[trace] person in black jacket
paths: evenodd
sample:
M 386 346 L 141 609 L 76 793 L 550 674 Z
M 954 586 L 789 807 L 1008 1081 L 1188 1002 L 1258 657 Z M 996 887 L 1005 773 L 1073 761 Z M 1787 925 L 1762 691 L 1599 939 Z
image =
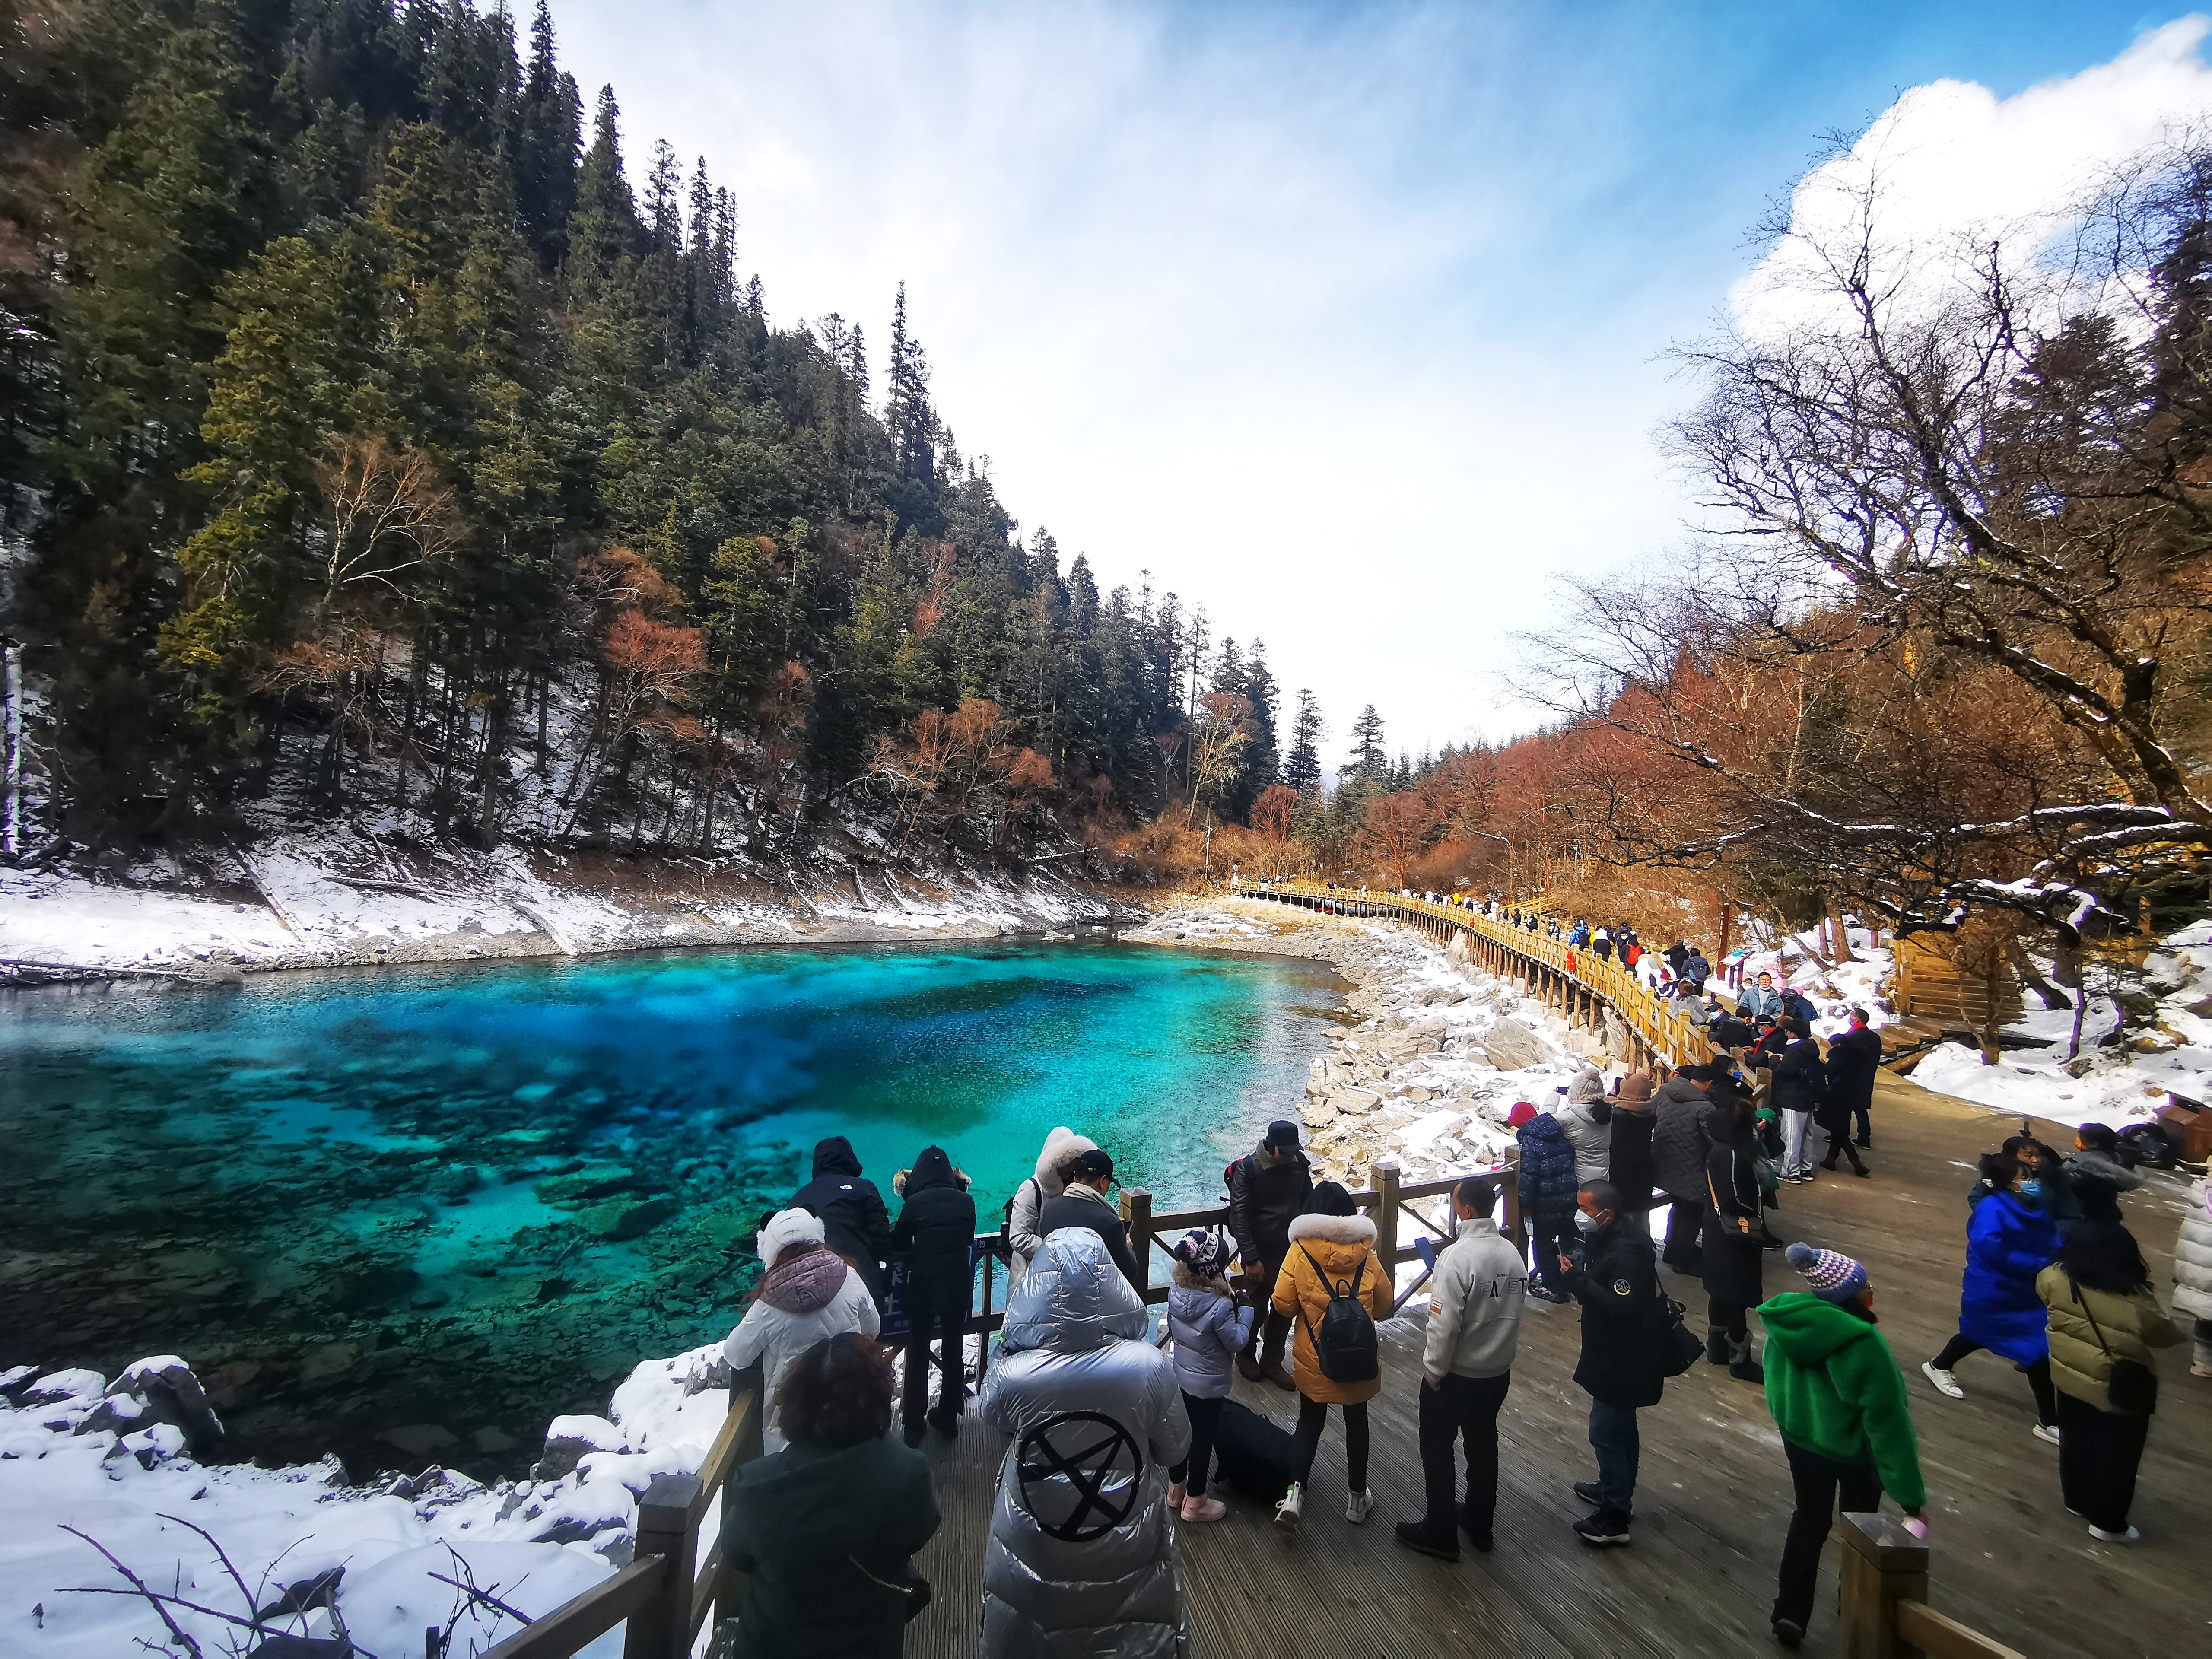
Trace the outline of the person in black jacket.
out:
M 1700 1241 L 1707 1205 L 1705 1185 L 1706 1163 L 1710 1143 L 1705 1123 L 1712 1107 L 1709 1068 L 1696 1065 L 1680 1067 L 1654 1096 L 1655 1127 L 1652 1139 L 1652 1165 L 1656 1186 L 1668 1200 L 1669 1210 L 1662 1259 L 1668 1266 L 1687 1275 L 1701 1272 Z
M 1105 1194 L 1114 1182 L 1112 1158 L 1102 1150 L 1091 1150 L 1078 1158 L 1063 1193 L 1046 1201 L 1040 1216 L 1039 1234 L 1048 1239 L 1053 1232 L 1065 1227 L 1081 1227 L 1098 1233 L 1115 1261 L 1141 1298 L 1144 1288 L 1143 1270 L 1129 1245 L 1127 1225 Z
M 879 1307 L 889 1294 L 890 1230 L 888 1211 L 874 1182 L 862 1177 L 862 1166 L 848 1139 L 833 1135 L 817 1142 L 812 1152 L 811 1179 L 799 1189 L 788 1207 L 804 1208 L 823 1222 L 828 1248 L 853 1265 Z
M 1829 1042 L 1828 1075 L 1830 1091 L 1855 1121 L 1856 1146 L 1870 1148 L 1870 1103 L 1882 1053 L 1881 1037 L 1870 1026 L 1865 1009 L 1854 1006 L 1850 1011 L 1850 1029 Z
M 940 1389 L 938 1406 L 927 1420 L 947 1438 L 956 1435 L 965 1398 L 964 1334 L 972 1297 L 972 1255 L 977 1214 L 966 1177 L 955 1170 L 945 1151 L 933 1145 L 918 1155 L 901 1188 L 904 1202 L 891 1238 L 892 1249 L 905 1259 L 902 1301 L 908 1323 L 901 1415 L 908 1444 L 920 1443 L 928 1399 L 928 1367 L 933 1339 L 939 1343 Z
M 1290 1317 L 1274 1311 L 1268 1299 L 1288 1250 L 1287 1228 L 1302 1212 L 1313 1187 L 1310 1165 L 1299 1145 L 1298 1126 L 1286 1119 L 1272 1122 L 1255 1152 L 1231 1164 L 1229 1173 L 1229 1231 L 1236 1242 L 1249 1288 L 1266 1311 L 1264 1318 L 1255 1320 L 1251 1335 L 1237 1362 L 1239 1373 L 1249 1380 L 1267 1379 L 1287 1392 L 1296 1386 L 1284 1368 L 1283 1358 L 1291 1325 Z
M 1808 1144 L 1814 1115 L 1826 1091 L 1826 1066 L 1804 1022 L 1790 1016 L 1779 1024 L 1790 1040 L 1771 1063 L 1773 1083 L 1771 1103 L 1780 1115 L 1784 1131 L 1784 1180 L 1800 1184 L 1813 1179 L 1814 1164 Z
M 1764 1371 L 1752 1353 L 1747 1310 L 1763 1301 L 1763 1261 L 1766 1234 L 1754 1136 L 1754 1113 L 1748 1098 L 1713 1106 L 1706 1121 L 1710 1146 L 1705 1170 L 1707 1197 L 1704 1225 L 1703 1284 L 1709 1297 L 1708 1362 L 1729 1366 L 1731 1376 L 1746 1382 L 1764 1382 Z
M 1576 1483 L 1575 1494 L 1595 1507 L 1573 1528 L 1584 1542 L 1598 1547 L 1627 1544 L 1640 1449 L 1636 1410 L 1658 1403 L 1664 1388 L 1662 1344 L 1667 1309 L 1659 1288 L 1656 1255 L 1641 1212 L 1624 1211 L 1621 1194 L 1608 1182 L 1585 1185 L 1577 1194 L 1580 1226 L 1589 1239 L 1583 1263 L 1561 1256 L 1565 1288 L 1583 1304 L 1582 1349 L 1573 1381 L 1592 1396 L 1589 1432 L 1600 1471 L 1596 1483 Z

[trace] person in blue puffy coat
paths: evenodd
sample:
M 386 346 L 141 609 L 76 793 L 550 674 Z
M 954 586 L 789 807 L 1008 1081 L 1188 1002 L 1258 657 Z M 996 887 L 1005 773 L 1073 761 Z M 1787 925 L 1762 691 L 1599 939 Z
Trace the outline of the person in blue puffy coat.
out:
M 2057 1406 L 2049 1362 L 2046 1310 L 2036 1285 L 2037 1275 L 2059 1254 L 2059 1231 L 2042 1203 L 2041 1176 L 2029 1172 L 2012 1153 L 1985 1154 L 1979 1169 L 1989 1194 L 1972 1209 L 1969 1227 L 1959 1332 L 1922 1370 L 1933 1385 L 1951 1399 L 1965 1397 L 1953 1373 L 1958 1360 L 1983 1348 L 2009 1359 L 2027 1376 L 2038 1408 L 2037 1437 L 2057 1443 Z
M 1542 1288 L 1531 1291 L 1541 1299 L 1562 1304 L 1570 1299 L 1563 1287 L 1564 1275 L 1556 1265 L 1575 1233 L 1578 1173 L 1575 1152 L 1559 1121 L 1551 1113 L 1538 1113 L 1527 1103 L 1516 1103 L 1509 1121 L 1515 1129 L 1520 1152 L 1518 1176 L 1519 1206 Z

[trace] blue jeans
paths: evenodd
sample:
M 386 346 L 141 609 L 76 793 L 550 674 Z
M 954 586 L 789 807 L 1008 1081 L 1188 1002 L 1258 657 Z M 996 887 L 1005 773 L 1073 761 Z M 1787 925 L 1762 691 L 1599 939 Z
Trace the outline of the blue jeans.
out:
M 1603 1508 L 1625 1517 L 1631 1514 L 1639 1460 L 1640 1443 L 1635 1408 L 1592 1400 L 1588 1433 L 1599 1466 L 1598 1485 L 1603 1495 Z

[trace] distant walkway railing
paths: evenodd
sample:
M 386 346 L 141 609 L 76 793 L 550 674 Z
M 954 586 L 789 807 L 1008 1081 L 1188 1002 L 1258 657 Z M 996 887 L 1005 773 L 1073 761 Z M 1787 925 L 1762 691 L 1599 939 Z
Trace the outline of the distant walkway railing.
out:
M 1714 1050 L 1703 1028 L 1672 1012 L 1668 999 L 1655 993 L 1616 959 L 1542 936 L 1465 906 L 1300 879 L 1246 884 L 1235 890 L 1236 896 L 1285 903 L 1323 913 L 1401 920 L 1447 941 L 1455 934 L 1465 939 L 1470 959 L 1500 978 L 1511 981 L 1572 1027 L 1597 1033 L 1607 1008 L 1619 1017 L 1630 1052 L 1622 1058 L 1656 1074 L 1709 1059 Z

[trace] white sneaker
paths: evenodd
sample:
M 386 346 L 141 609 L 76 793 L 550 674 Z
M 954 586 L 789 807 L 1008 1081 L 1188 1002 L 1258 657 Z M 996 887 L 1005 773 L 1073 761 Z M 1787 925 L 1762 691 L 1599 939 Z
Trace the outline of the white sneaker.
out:
M 1958 1384 L 1952 1371 L 1936 1367 L 1932 1361 L 1924 1362 L 1921 1369 L 1931 1383 L 1945 1395 L 1954 1399 L 1964 1399 L 1966 1391 Z
M 2190 1374 L 2194 1376 L 2212 1378 L 2212 1362 L 2199 1361 L 2192 1364 Z
M 1348 1498 L 1346 1511 L 1346 1521 L 1353 1524 L 1360 1524 L 1372 1510 L 1375 1502 L 1371 1491 L 1364 1489 L 1358 1492 L 1351 1493 Z
M 2108 1532 L 2092 1525 L 2088 1529 L 2091 1536 L 2102 1542 L 2130 1544 L 2139 1541 L 2141 1534 L 2138 1529 L 2132 1525 L 2119 1532 Z
M 1301 1526 L 1303 1493 L 1301 1486 L 1293 1482 L 1289 1487 L 1285 1496 L 1277 1505 L 1274 1516 L 1274 1524 L 1285 1534 L 1295 1535 Z
M 2035 1437 L 2054 1445 L 2061 1443 L 2061 1433 L 2057 1426 L 2038 1423 L 2033 1426 L 2032 1431 Z

